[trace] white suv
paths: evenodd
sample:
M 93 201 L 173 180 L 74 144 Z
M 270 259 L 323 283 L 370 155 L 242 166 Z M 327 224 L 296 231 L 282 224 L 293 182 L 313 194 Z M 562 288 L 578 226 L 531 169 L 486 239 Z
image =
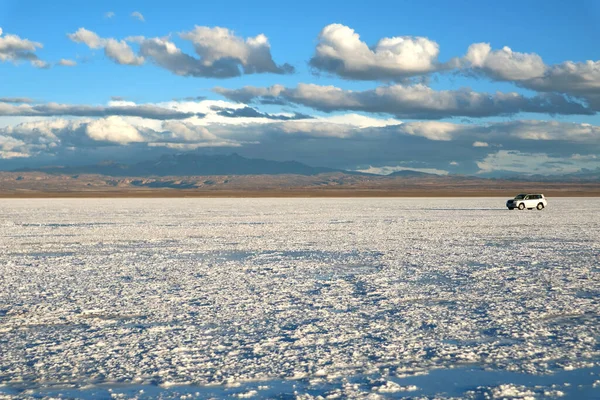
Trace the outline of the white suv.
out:
M 517 208 L 520 210 L 522 210 L 526 208 L 530 210 L 536 208 L 539 210 L 543 210 L 547 206 L 547 202 L 543 194 L 519 194 L 513 199 L 508 200 L 506 203 L 507 208 L 510 210 Z

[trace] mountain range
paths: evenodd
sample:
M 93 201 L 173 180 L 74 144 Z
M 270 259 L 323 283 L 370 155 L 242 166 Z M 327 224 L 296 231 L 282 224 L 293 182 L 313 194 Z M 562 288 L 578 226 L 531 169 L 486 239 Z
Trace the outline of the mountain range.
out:
M 129 164 L 106 161 L 98 164 L 77 166 L 53 166 L 18 169 L 12 172 L 39 172 L 56 175 L 100 175 L 116 177 L 164 177 L 207 176 L 238 176 L 261 175 L 294 175 L 311 176 L 330 173 L 341 173 L 349 175 L 368 176 L 379 176 L 413 178 L 432 178 L 449 179 L 458 175 L 450 175 L 444 176 L 413 170 L 402 170 L 383 175 L 323 167 L 314 167 L 295 161 L 277 161 L 262 159 L 247 158 L 235 153 L 227 155 L 206 155 L 195 153 L 179 153 L 181 154 L 163 155 L 158 159 Z M 476 178 L 531 182 L 600 182 L 600 169 L 594 170 L 585 169 L 578 172 L 560 175 L 524 174 L 519 174 L 509 171 L 497 171 L 476 176 L 458 176 L 464 179 Z
M 246 158 L 237 154 L 223 155 L 203 155 L 196 153 L 183 153 L 174 155 L 165 155 L 156 160 L 128 164 L 112 162 L 80 166 L 52 166 L 35 169 L 22 169 L 9 172 L 0 172 L 0 197 L 23 196 L 78 196 L 151 195 L 162 196 L 169 193 L 173 195 L 206 195 L 247 196 L 283 195 L 318 196 L 324 195 L 347 196 L 471 196 L 512 195 L 523 192 L 535 192 L 562 196 L 583 195 L 600 195 L 600 172 L 588 170 L 573 174 L 558 176 L 503 176 L 499 177 L 440 175 L 411 170 L 396 171 L 388 175 L 380 175 L 310 166 L 296 161 L 278 161 Z
M 145 161 L 134 164 L 115 163 L 109 161 L 94 165 L 74 166 L 56 166 L 33 169 L 20 169 L 13 172 L 42 172 L 50 174 L 94 174 L 119 177 L 130 176 L 140 177 L 159 176 L 207 176 L 230 175 L 275 175 L 288 174 L 309 176 L 332 172 L 342 172 L 350 174 L 361 174 L 354 172 L 321 167 L 314 167 L 294 161 L 276 161 L 261 159 L 252 159 L 243 157 L 235 153 L 228 155 L 204 155 L 193 153 L 182 153 L 171 155 L 164 155 L 157 160 Z

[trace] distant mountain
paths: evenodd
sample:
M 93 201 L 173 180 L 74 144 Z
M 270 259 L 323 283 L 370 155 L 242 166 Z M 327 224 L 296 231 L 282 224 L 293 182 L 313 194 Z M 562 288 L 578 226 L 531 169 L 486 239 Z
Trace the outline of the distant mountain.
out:
M 399 170 L 401 171 L 396 171 L 387 175 L 389 177 L 426 177 L 439 176 L 439 175 L 412 170 Z
M 230 175 L 279 175 L 283 174 L 310 175 L 333 172 L 342 172 L 350 174 L 367 175 L 328 168 L 310 166 L 294 161 L 286 161 L 282 162 L 260 159 L 252 159 L 243 157 L 235 153 L 230 155 L 204 155 L 192 153 L 183 153 L 174 155 L 164 155 L 159 160 L 141 162 L 134 164 L 126 164 L 110 162 L 106 162 L 94 165 L 62 167 L 45 167 L 37 169 L 22 169 L 14 172 L 32 172 L 36 171 L 51 174 L 77 175 L 82 174 L 95 174 L 120 177 L 129 176 L 147 177 L 152 176 L 207 176 Z

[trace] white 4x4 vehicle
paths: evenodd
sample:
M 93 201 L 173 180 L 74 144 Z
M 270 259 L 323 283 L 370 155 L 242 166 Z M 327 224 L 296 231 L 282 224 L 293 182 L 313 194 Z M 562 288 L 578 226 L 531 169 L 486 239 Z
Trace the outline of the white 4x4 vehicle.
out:
M 539 210 L 543 210 L 547 206 L 547 202 L 543 194 L 519 194 L 513 199 L 508 200 L 506 203 L 507 208 L 510 210 L 517 208 L 520 210 L 522 210 L 526 208 L 530 210 L 536 208 Z

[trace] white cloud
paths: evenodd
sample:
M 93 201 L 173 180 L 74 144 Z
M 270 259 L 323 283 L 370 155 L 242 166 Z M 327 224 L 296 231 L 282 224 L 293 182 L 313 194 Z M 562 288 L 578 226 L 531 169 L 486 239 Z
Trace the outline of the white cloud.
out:
M 44 61 L 38 59 L 30 61 L 32 62 L 30 63 L 37 68 L 44 69 L 50 68 L 50 64 Z
M 600 143 L 600 127 L 595 125 L 550 121 L 528 120 L 515 120 L 517 121 L 499 122 L 484 124 L 459 124 L 447 122 L 431 121 L 422 121 L 405 123 L 396 128 L 401 132 L 412 135 L 425 137 L 431 140 L 437 140 L 448 141 L 462 138 L 471 139 L 472 147 L 488 147 L 497 146 L 501 144 L 492 144 L 491 139 L 495 142 L 504 141 L 549 141 L 596 144 Z
M 73 60 L 67 59 L 66 59 L 61 59 L 58 63 L 58 65 L 63 66 L 74 66 L 78 64 Z
M 122 40 L 110 38 L 101 38 L 95 33 L 83 28 L 67 36 L 76 42 L 85 44 L 92 49 L 104 48 L 106 56 L 117 63 L 127 65 L 141 65 L 147 59 L 159 66 L 177 75 L 186 76 L 224 78 L 239 76 L 243 74 L 266 73 L 284 74 L 293 72 L 294 68 L 290 64 L 276 65 L 272 58 L 268 38 L 262 34 L 244 39 L 235 35 L 232 31 L 225 28 L 217 27 L 212 28 L 197 26 L 191 31 L 180 33 L 180 37 L 185 40 L 191 41 L 199 58 L 194 57 L 185 53 L 173 42 L 166 37 L 147 38 L 142 36 L 132 36 Z M 128 42 L 137 43 L 139 47 L 139 55 L 135 54 Z
M 35 52 L 44 46 L 41 43 L 32 41 L 27 39 L 23 39 L 16 35 L 12 34 L 4 34 L 2 28 L 0 28 L 0 62 L 5 62 L 9 61 L 15 63 L 22 61 L 29 61 L 34 67 L 41 68 L 47 68 L 49 65 L 45 62 L 40 60 Z
M 123 40 L 119 41 L 112 38 L 102 38 L 94 32 L 88 30 L 84 28 L 79 28 L 77 31 L 67 35 L 71 40 L 77 43 L 82 43 L 92 49 L 96 49 L 103 48 L 106 56 L 110 59 L 119 64 L 136 66 L 144 63 L 144 58 L 140 56 L 136 56 L 130 46 Z
M 135 11 L 131 13 L 131 17 L 132 17 L 139 20 L 140 21 L 145 22 L 145 18 L 144 17 L 140 12 L 136 11 Z
M 547 141 L 565 141 L 577 143 L 600 143 L 600 127 L 588 124 L 568 123 L 554 121 L 520 120 L 494 124 L 491 125 L 487 128 L 490 133 L 498 136 L 507 135 L 513 138 L 524 140 Z
M 109 18 L 109 19 L 114 17 L 115 15 L 115 13 L 111 11 L 104 13 L 105 18 Z
M 104 47 L 105 43 L 105 40 L 101 38 L 94 32 L 88 30 L 82 27 L 75 32 L 67 35 L 71 41 L 78 43 L 82 43 L 92 49 L 98 49 Z
M 136 56 L 130 46 L 123 40 L 119 41 L 111 38 L 106 40 L 105 49 L 105 54 L 111 59 L 117 63 L 123 65 L 134 65 L 132 66 L 140 65 L 144 63 L 144 57 Z
M 14 137 L 0 135 L 0 159 L 23 158 L 29 157 L 29 153 L 25 149 L 26 145 L 23 141 L 13 138 Z
M 212 134 L 206 127 L 192 124 L 193 123 L 178 121 L 165 121 L 162 125 L 163 131 L 170 133 L 170 138 L 174 140 L 186 142 L 208 142 L 215 141 L 218 139 L 216 135 Z
M 316 117 L 317 120 L 340 124 L 351 125 L 359 128 L 382 127 L 398 125 L 402 124 L 402 121 L 394 118 L 375 118 L 363 115 L 351 113 L 336 115 L 324 117 Z
M 316 121 L 287 121 L 269 125 L 266 129 L 270 129 L 279 133 L 295 135 L 304 135 L 309 137 L 322 138 L 346 138 L 351 136 L 355 136 L 358 132 L 356 126 L 333 123 Z
M 268 38 L 263 34 L 244 39 L 236 35 L 227 28 L 215 27 L 196 26 L 192 31 L 180 33 L 181 38 L 191 41 L 194 46 L 196 53 L 200 58 L 200 62 L 206 67 L 223 68 L 216 63 L 224 64 L 233 63 L 236 69 L 240 66 L 246 74 L 267 72 L 276 73 L 284 73 L 293 71 L 290 65 L 277 66 L 272 58 Z
M 559 64 L 550 66 L 544 75 L 529 80 L 524 86 L 535 90 L 544 91 L 557 91 L 579 95 L 593 94 L 600 95 L 600 61 L 593 61 L 589 60 L 585 62 L 575 62 L 569 61 Z
M 369 80 L 388 79 L 394 80 L 441 70 L 448 67 L 438 62 L 439 46 L 436 42 L 424 37 L 412 37 L 408 36 L 383 38 L 371 49 L 352 28 L 339 24 L 332 24 L 325 27 L 320 33 L 315 53 L 310 62 L 312 66 L 318 69 L 337 74 L 345 78 Z
M 471 45 L 468 49 L 465 59 L 470 67 L 482 71 L 491 77 L 498 80 L 521 81 L 543 76 L 546 67 L 542 59 L 539 55 L 532 53 L 531 54 L 515 52 L 509 47 L 504 47 L 500 50 L 492 50 L 490 44 L 486 43 L 477 43 Z
M 428 121 L 421 121 L 417 122 L 412 122 L 403 124 L 398 128 L 402 132 L 411 135 L 424 137 L 430 140 L 439 141 L 449 141 L 453 139 L 455 135 L 461 132 L 461 125 L 446 122 Z
M 237 141 L 220 137 L 214 134 L 206 127 L 195 124 L 189 121 L 184 122 L 174 120 L 157 122 L 135 117 L 110 116 L 105 118 L 91 119 L 87 118 L 71 120 L 59 118 L 20 123 L 16 125 L 0 128 L 0 152 L 5 152 L 4 157 L 9 153 L 18 153 L 30 156 L 42 153 L 47 154 L 52 154 L 68 148 L 73 149 L 96 148 L 110 146 L 125 146 L 135 144 L 141 144 L 151 147 L 162 147 L 188 149 L 203 147 L 236 147 L 241 145 Z
M 93 121 L 87 124 L 86 129 L 87 136 L 96 141 L 106 141 L 121 144 L 126 144 L 134 142 L 144 142 L 144 139 L 137 129 L 120 117 L 116 116 L 109 117 Z
M 521 53 L 512 51 L 509 47 L 505 47 L 500 50 L 492 50 L 490 45 L 486 43 L 477 43 L 470 46 L 466 55 L 463 59 L 463 67 L 470 68 L 495 80 L 513 82 L 522 87 L 542 92 L 558 92 L 578 97 L 587 103 L 594 111 L 600 111 L 600 61 L 588 60 L 584 62 L 566 61 L 562 63 L 553 65 L 546 65 L 540 56 L 534 53 Z

